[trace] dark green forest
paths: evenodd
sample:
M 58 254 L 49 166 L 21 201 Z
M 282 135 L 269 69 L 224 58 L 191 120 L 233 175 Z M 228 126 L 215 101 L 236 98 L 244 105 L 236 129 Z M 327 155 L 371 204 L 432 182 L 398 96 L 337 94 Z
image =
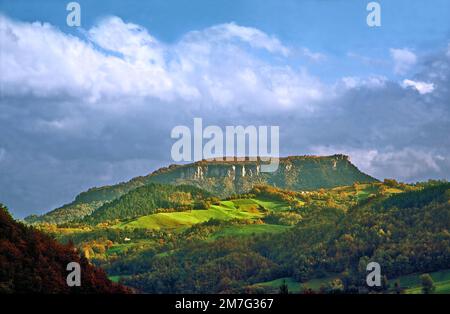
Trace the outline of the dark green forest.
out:
M 163 212 L 184 211 L 193 209 L 196 201 L 202 200 L 212 196 L 210 193 L 196 187 L 183 185 L 176 186 L 170 185 L 164 185 L 152 183 L 135 189 L 115 200 L 105 204 L 83 220 L 85 223 L 97 223 L 125 219 L 130 219 L 141 216 L 152 214 L 156 212 Z

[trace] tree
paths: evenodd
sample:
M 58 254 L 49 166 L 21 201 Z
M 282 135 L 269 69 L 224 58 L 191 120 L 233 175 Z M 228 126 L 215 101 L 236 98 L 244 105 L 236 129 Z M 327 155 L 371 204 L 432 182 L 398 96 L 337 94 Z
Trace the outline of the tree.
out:
M 200 200 L 194 203 L 194 209 L 202 210 L 206 210 L 210 208 L 211 204 L 209 201 L 205 200 Z
M 430 294 L 434 292 L 435 290 L 434 282 L 432 278 L 429 274 L 423 274 L 420 276 L 422 287 L 422 292 L 425 294 Z
M 394 284 L 394 289 L 396 294 L 400 294 L 402 293 L 402 289 L 399 281 L 398 279 Z
M 387 278 L 387 276 L 383 276 L 381 282 L 382 280 L 382 291 L 386 292 L 388 291 L 390 287 L 389 282 Z
M 391 187 L 396 187 L 400 184 L 394 179 L 386 179 L 388 178 L 384 179 L 383 183 L 388 186 Z
M 344 290 L 344 285 L 341 279 L 337 278 L 327 283 L 322 284 L 320 288 L 320 292 L 324 294 L 338 294 L 343 292 Z
M 289 294 L 289 292 L 288 285 L 287 285 L 285 280 L 282 281 L 284 282 L 280 285 L 279 290 L 279 294 Z

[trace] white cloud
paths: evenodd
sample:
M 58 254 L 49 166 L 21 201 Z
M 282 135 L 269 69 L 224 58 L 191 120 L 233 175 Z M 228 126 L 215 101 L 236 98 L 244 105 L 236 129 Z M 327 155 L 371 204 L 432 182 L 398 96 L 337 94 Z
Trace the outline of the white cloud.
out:
M 370 76 L 366 78 L 364 78 L 351 76 L 349 77 L 343 77 L 339 83 L 343 84 L 346 89 L 351 89 L 363 87 L 374 88 L 379 88 L 384 87 L 387 81 L 387 78 L 383 76 Z
M 218 25 L 199 31 L 188 32 L 177 43 L 170 45 L 159 42 L 144 28 L 131 23 L 126 23 L 117 17 L 106 18 L 94 27 L 86 31 L 87 36 L 84 40 L 61 32 L 49 24 L 16 22 L 1 16 L 0 34 L 4 42 L 1 49 L 2 71 L 0 82 L 6 95 L 33 95 L 41 98 L 62 97 L 79 98 L 92 104 L 124 98 L 138 99 L 147 97 L 172 102 L 178 100 L 199 104 L 230 105 L 240 105 L 245 104 L 258 110 L 263 106 L 276 108 L 297 106 L 310 109 L 313 102 L 322 98 L 324 94 L 324 86 L 304 70 L 298 70 L 286 65 L 276 65 L 271 59 L 288 56 L 289 50 L 278 39 L 254 28 L 240 26 L 233 23 Z M 261 49 L 269 54 L 263 58 L 259 53 Z
M 404 79 L 402 83 L 402 87 L 406 88 L 410 87 L 415 89 L 416 90 L 421 94 L 425 94 L 430 93 L 434 90 L 434 84 L 432 83 L 428 83 L 419 81 L 415 81 L 407 79 Z
M 405 48 L 403 49 L 395 49 L 391 48 L 390 51 L 391 56 L 394 62 L 394 72 L 397 74 L 404 74 L 408 72 L 410 68 L 416 64 L 417 60 L 417 58 L 415 54 L 411 51 Z
M 124 23 L 119 17 L 111 17 L 102 21 L 100 25 L 95 26 L 88 31 L 88 35 L 90 39 L 101 47 L 109 50 L 122 53 L 127 61 L 140 61 L 145 63 L 164 65 L 164 55 L 163 46 L 143 28 L 137 25 L 130 23 Z
M 377 149 L 365 149 L 348 147 L 322 146 L 314 146 L 310 148 L 313 154 L 324 155 L 331 155 L 337 153 L 341 153 L 349 155 L 352 162 L 362 171 L 379 179 L 390 178 L 397 178 L 401 180 L 408 181 L 414 180 L 418 177 L 441 171 L 440 163 L 444 163 L 449 164 L 449 160 L 441 155 L 430 151 L 426 151 L 422 149 L 404 148 L 396 150 L 389 147 L 383 150 Z
M 211 27 L 201 32 L 191 32 L 188 37 L 193 39 L 200 34 L 200 38 L 205 38 L 212 41 L 219 40 L 229 42 L 237 39 L 250 45 L 255 48 L 261 48 L 273 53 L 279 53 L 286 56 L 290 53 L 289 49 L 283 45 L 276 37 L 270 36 L 255 28 L 240 26 L 234 23 L 227 23 Z
M 308 58 L 315 62 L 320 62 L 326 60 L 326 55 L 318 52 L 313 52 L 309 49 L 307 48 L 303 48 L 302 50 L 302 54 Z

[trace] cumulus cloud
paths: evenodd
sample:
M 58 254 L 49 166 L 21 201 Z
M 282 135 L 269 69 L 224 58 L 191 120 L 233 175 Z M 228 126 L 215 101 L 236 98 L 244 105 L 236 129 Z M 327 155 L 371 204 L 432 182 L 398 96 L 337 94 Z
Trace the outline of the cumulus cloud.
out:
M 402 81 L 402 86 L 406 88 L 411 87 L 418 91 L 421 94 L 426 94 L 431 93 L 434 89 L 434 85 L 433 83 L 429 83 L 417 81 L 409 80 L 410 79 L 406 79 Z
M 303 48 L 302 50 L 302 54 L 311 60 L 315 62 L 320 62 L 326 60 L 327 58 L 325 54 L 317 52 L 314 52 L 307 48 Z
M 387 147 L 381 150 L 377 149 L 364 149 L 348 147 L 318 146 L 314 146 L 310 148 L 313 153 L 321 155 L 328 155 L 338 153 L 343 153 L 349 155 L 352 162 L 358 165 L 361 170 L 379 179 L 390 178 L 395 178 L 404 181 L 413 181 L 418 178 L 430 178 L 435 176 L 440 179 L 439 174 L 441 167 L 449 168 L 450 164 L 450 159 L 438 153 L 424 150 L 420 148 L 404 148 L 399 150 L 395 150 L 391 147 Z
M 246 43 L 255 48 L 261 48 L 273 53 L 279 53 L 286 57 L 290 53 L 289 49 L 282 44 L 276 37 L 267 35 L 267 34 L 255 28 L 241 26 L 234 23 L 228 23 L 211 27 L 203 31 L 199 32 L 193 31 L 186 36 L 188 40 L 196 42 L 196 41 L 206 39 L 210 42 L 213 41 L 219 41 L 232 42 L 235 40 L 239 40 Z
M 417 57 L 413 52 L 408 49 L 405 48 L 401 49 L 395 49 L 393 48 L 389 50 L 394 63 L 394 72 L 401 75 L 407 73 L 411 67 L 415 65 L 417 62 Z
M 189 32 L 176 43 L 171 45 L 160 42 L 143 27 L 130 23 L 126 23 L 118 17 L 108 17 L 86 32 L 87 38 L 83 39 L 63 33 L 46 23 L 22 23 L 1 16 L 0 30 L 4 43 L 1 50 L 2 68 L 6 74 L 1 76 L 0 82 L 6 95 L 33 95 L 44 98 L 70 97 L 94 103 L 127 97 L 140 98 L 153 98 L 165 101 L 183 101 L 199 103 L 215 103 L 225 105 L 257 102 L 268 107 L 310 106 L 312 102 L 322 98 L 324 94 L 322 85 L 305 71 L 284 65 L 278 66 L 271 63 L 270 59 L 279 55 L 285 58 L 289 53 L 289 49 L 281 44 L 278 39 L 254 28 L 240 26 L 233 23 L 218 25 L 199 31 Z M 258 50 L 266 51 L 268 55 L 265 59 L 258 56 Z

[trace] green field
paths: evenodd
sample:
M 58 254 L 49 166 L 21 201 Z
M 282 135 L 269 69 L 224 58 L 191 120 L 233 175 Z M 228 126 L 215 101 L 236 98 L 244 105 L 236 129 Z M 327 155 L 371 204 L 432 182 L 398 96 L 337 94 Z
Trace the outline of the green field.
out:
M 162 229 L 172 229 L 181 227 L 185 227 L 200 223 L 205 222 L 211 219 L 225 220 L 238 219 L 253 219 L 260 218 L 264 215 L 257 211 L 251 212 L 245 210 L 244 206 L 240 205 L 239 209 L 234 209 L 236 208 L 220 205 L 213 205 L 207 210 L 195 210 L 183 212 L 160 213 L 144 216 L 134 220 L 116 225 L 117 228 L 144 228 L 157 230 Z
M 450 294 L 450 269 L 446 270 L 429 273 L 433 280 L 436 288 L 435 293 L 440 294 Z M 394 282 L 398 279 L 402 288 L 406 288 L 405 293 L 410 294 L 421 294 L 422 292 L 420 277 L 421 274 L 410 274 L 412 275 L 403 276 L 391 281 Z
M 238 199 L 225 201 L 221 201 L 221 205 L 225 207 L 238 209 L 242 210 L 246 210 L 257 207 L 261 206 L 268 210 L 277 211 L 281 211 L 290 209 L 290 207 L 287 203 L 275 200 L 266 199 L 260 198 L 253 198 L 249 199 Z
M 253 202 L 269 210 L 278 211 L 289 210 L 290 208 L 290 206 L 283 202 L 272 200 L 255 199 L 251 199 Z
M 359 201 L 367 199 L 371 195 L 376 194 L 379 189 L 380 184 L 369 184 L 358 184 L 356 190 L 353 185 L 349 186 L 337 187 L 329 190 L 332 194 L 333 192 L 338 194 L 341 193 L 348 195 L 355 195 Z M 396 194 L 404 192 L 402 189 L 390 187 L 386 187 L 386 194 Z
M 287 284 L 289 292 L 296 293 L 300 292 L 300 284 L 292 278 L 288 277 L 282 277 L 284 278 L 279 278 L 271 281 L 263 282 L 252 285 L 253 288 L 261 287 L 266 288 L 272 289 L 275 293 L 283 283 L 284 282 Z
M 290 227 L 288 226 L 269 224 L 252 224 L 248 225 L 231 226 L 223 229 L 217 232 L 211 236 L 211 239 L 216 239 L 220 237 L 233 236 L 246 236 L 261 233 L 275 233 L 282 232 L 288 229 Z
M 262 287 L 271 289 L 274 292 L 278 291 L 284 280 L 288 286 L 289 292 L 297 293 L 304 289 L 311 289 L 314 291 L 319 291 L 321 285 L 328 283 L 335 279 L 340 277 L 337 273 L 323 278 L 312 279 L 304 283 L 300 283 L 289 277 L 279 278 L 271 281 L 263 282 L 252 285 L 252 287 Z M 393 287 L 395 282 L 399 281 L 401 286 L 406 294 L 421 294 L 422 290 L 420 276 L 422 274 L 412 274 L 404 276 L 388 280 L 391 287 L 391 293 L 394 293 Z M 429 273 L 433 279 L 436 289 L 434 293 L 439 294 L 450 294 L 450 269 Z
M 122 276 L 109 276 L 108 278 L 113 282 L 118 283 L 120 279 Z
M 109 256 L 116 254 L 118 255 L 126 253 L 128 250 L 132 249 L 136 249 L 141 250 L 150 248 L 152 245 L 152 243 L 146 240 L 140 240 L 136 241 L 132 241 L 125 243 L 117 243 L 111 246 L 105 253 Z
M 130 277 L 132 276 L 122 275 L 114 275 L 112 276 L 108 276 L 109 279 L 113 282 L 117 283 L 119 282 L 121 278 L 125 278 Z
M 287 285 L 290 293 L 298 293 L 306 289 L 310 289 L 314 291 L 318 291 L 322 285 L 327 283 L 339 277 L 335 274 L 322 278 L 313 279 L 303 283 L 297 281 L 290 277 L 286 277 L 280 278 L 270 281 L 258 283 L 253 285 L 253 287 L 262 287 L 271 289 L 273 292 L 277 292 L 279 288 L 283 283 L 284 280 Z
M 314 291 L 319 291 L 321 286 L 326 284 L 338 278 L 339 276 L 338 274 L 334 274 L 323 278 L 320 278 L 312 279 L 304 283 L 302 283 L 302 289 L 307 288 L 305 289 L 310 289 Z

